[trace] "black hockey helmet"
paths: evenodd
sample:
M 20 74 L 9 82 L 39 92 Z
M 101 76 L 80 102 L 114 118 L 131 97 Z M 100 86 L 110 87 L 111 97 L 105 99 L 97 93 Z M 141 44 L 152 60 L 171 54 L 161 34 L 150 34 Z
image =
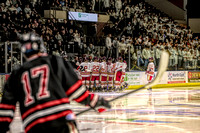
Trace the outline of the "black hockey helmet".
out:
M 19 37 L 19 41 L 21 45 L 21 51 L 26 57 L 30 57 L 31 55 L 36 54 L 40 52 L 46 52 L 46 50 L 44 46 L 43 40 L 38 34 L 31 32 L 30 33 L 22 34 L 23 35 L 18 35 Z

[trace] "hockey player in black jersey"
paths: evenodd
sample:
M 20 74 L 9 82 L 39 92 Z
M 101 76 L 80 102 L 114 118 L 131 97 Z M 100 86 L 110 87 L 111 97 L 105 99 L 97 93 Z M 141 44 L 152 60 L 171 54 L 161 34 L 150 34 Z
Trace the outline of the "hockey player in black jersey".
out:
M 55 56 L 50 56 L 43 52 L 44 50 L 44 46 L 41 38 L 37 35 L 33 33 L 29 33 L 20 36 L 20 41 L 22 45 L 21 50 L 25 57 L 27 61 L 21 67 L 16 70 L 13 70 L 9 78 L 4 87 L 2 99 L 0 103 L 0 133 L 6 133 L 9 129 L 9 124 L 12 122 L 17 101 L 19 105 L 24 128 L 26 133 L 78 133 L 74 119 L 74 113 L 69 108 L 69 104 L 72 100 L 90 107 L 98 111 L 98 107 L 103 106 L 110 109 L 109 103 L 101 97 L 95 94 L 90 93 L 83 85 L 82 87 L 82 82 L 77 76 L 72 67 L 70 63 L 66 62 L 63 58 Z

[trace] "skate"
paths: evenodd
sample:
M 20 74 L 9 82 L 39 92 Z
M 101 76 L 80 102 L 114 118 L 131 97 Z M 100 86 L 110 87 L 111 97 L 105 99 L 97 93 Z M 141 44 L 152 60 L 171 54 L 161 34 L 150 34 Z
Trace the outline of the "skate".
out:
M 122 93 L 124 86 L 122 85 L 119 90 L 120 93 L 121 91 Z
M 128 83 L 125 82 L 125 86 L 124 84 L 125 88 L 128 88 Z
M 108 92 L 112 92 L 112 87 L 108 87 Z
M 119 93 L 120 92 L 120 88 L 118 86 L 116 89 L 115 87 L 115 92 Z
M 109 92 L 115 92 L 116 90 L 116 88 L 114 87 L 112 88 L 111 86 L 111 91 Z

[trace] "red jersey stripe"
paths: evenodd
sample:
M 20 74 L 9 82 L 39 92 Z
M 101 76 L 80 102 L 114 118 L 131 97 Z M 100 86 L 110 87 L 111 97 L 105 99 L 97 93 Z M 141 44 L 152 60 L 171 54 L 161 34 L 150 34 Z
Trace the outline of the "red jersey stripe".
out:
M 90 101 L 92 101 L 94 96 L 93 92 L 91 95 L 90 93 Z
M 11 118 L 7 117 L 0 117 L 0 122 L 9 122 L 9 123 L 13 120 Z
M 15 110 L 15 106 L 14 105 L 4 104 L 0 104 L 0 108 L 7 109 L 11 109 Z
M 56 105 L 58 105 L 64 103 L 69 103 L 69 99 L 68 98 L 64 98 L 62 99 L 56 100 L 44 103 L 45 104 L 41 104 L 34 107 L 25 112 L 22 116 L 22 119 L 26 118 L 25 117 L 33 112 L 37 111 L 35 110 L 40 110 L 48 107 L 52 107 Z
M 64 111 L 60 113 L 51 115 L 49 116 L 38 119 L 30 124 L 30 125 L 25 128 L 25 132 L 27 133 L 32 127 L 40 123 L 45 123 L 45 122 L 54 120 L 65 116 L 68 114 L 69 114 L 73 112 L 70 110 L 66 110 L 68 111 Z
M 82 81 L 80 80 L 78 81 L 66 91 L 66 95 L 70 95 L 72 93 L 82 85 Z
M 86 98 L 89 96 L 89 91 L 86 91 L 85 93 L 78 98 L 73 100 L 77 101 L 75 102 L 81 102 Z

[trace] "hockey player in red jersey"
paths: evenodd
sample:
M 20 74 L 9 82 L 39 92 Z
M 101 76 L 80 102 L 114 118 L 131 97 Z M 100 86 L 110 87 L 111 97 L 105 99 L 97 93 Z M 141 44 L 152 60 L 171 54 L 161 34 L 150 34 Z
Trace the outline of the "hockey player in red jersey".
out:
M 22 45 L 21 50 L 25 57 L 26 61 L 19 69 L 13 70 L 4 87 L 2 99 L 0 103 L 0 133 L 6 133 L 9 129 L 9 125 L 12 121 L 14 116 L 14 112 L 16 107 L 16 103 L 19 102 L 20 106 L 20 110 L 24 128 L 25 128 L 25 133 L 78 133 L 76 126 L 73 112 L 68 107 L 69 101 L 75 101 L 90 107 L 96 110 L 101 106 L 110 107 L 109 103 L 101 97 L 95 94 L 91 93 L 82 85 L 82 81 L 78 79 L 77 75 L 74 71 L 70 63 L 63 60 L 63 58 L 56 56 L 50 56 L 45 53 L 43 53 L 44 47 L 42 40 L 39 36 L 33 33 L 28 33 L 20 36 L 20 41 Z
M 115 88 L 113 88 L 117 91 L 120 90 L 121 84 L 122 74 L 123 62 L 123 58 L 121 57 L 119 57 L 117 63 L 116 61 L 115 72 L 115 80 L 114 78 L 115 84 Z
M 153 57 L 150 57 L 149 60 L 149 62 L 146 73 L 147 75 L 147 80 L 149 83 L 153 80 L 155 72 L 155 66 L 153 62 Z M 151 88 L 148 89 L 151 90 Z
M 99 57 L 94 57 L 93 61 L 90 65 L 91 73 L 91 87 L 93 90 L 97 89 L 98 91 L 99 87 L 99 78 L 100 80 L 99 76 L 100 76 L 99 72 L 100 68 L 100 64 L 98 58 Z M 94 82 L 96 85 L 95 89 L 94 87 Z
M 114 85 L 113 82 L 114 84 L 113 80 L 115 72 L 115 63 L 112 63 L 112 59 L 110 56 L 108 59 L 108 81 L 109 91 L 113 90 L 112 89 L 113 86 L 114 88 Z
M 83 85 L 84 85 L 88 88 L 86 89 L 89 89 L 90 81 L 90 71 L 91 73 L 90 66 L 90 62 L 89 64 L 88 60 L 86 56 L 81 64 L 80 64 L 79 68 L 81 72 L 82 81 Z
M 101 90 L 104 91 L 107 89 L 107 77 L 108 75 L 107 70 L 107 66 L 106 57 L 102 57 L 102 62 L 100 64 L 100 76 Z

